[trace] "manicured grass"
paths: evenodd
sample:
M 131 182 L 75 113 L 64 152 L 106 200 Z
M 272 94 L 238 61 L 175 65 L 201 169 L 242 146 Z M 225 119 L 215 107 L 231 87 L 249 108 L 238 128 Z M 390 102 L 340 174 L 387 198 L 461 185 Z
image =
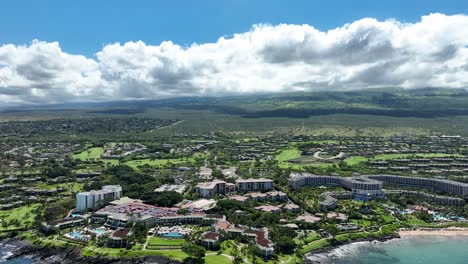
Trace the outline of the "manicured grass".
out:
M 183 261 L 188 255 L 180 250 L 149 250 L 131 249 L 129 250 L 117 248 L 100 248 L 92 246 L 84 248 L 83 255 L 88 256 L 103 255 L 111 257 L 132 257 L 149 256 L 153 255 L 154 256 L 162 256 L 176 260 Z
M 9 222 L 12 220 L 18 220 L 20 224 L 20 226 L 15 226 L 11 225 L 6 228 L 3 228 L 0 224 L 0 230 L 7 230 L 28 227 L 34 220 L 36 215 L 32 212 L 35 209 L 41 205 L 39 204 L 30 204 L 32 205 L 28 205 L 8 210 L 0 210 L 0 219 L 3 221 Z
M 232 263 L 230 259 L 225 256 L 221 255 L 210 255 L 205 257 L 205 263 L 208 264 L 228 264 Z
M 375 161 L 376 160 L 384 160 L 395 159 L 413 157 L 436 158 L 434 157 L 459 157 L 462 155 L 456 154 L 436 153 L 415 153 L 413 154 L 382 154 L 374 156 Z
M 314 241 L 304 246 L 301 250 L 301 252 L 305 254 L 306 253 L 312 251 L 329 246 L 330 244 L 328 240 L 326 239 L 319 239 L 321 240 Z
M 183 239 L 168 239 L 157 236 L 153 237 L 150 237 L 148 243 L 148 245 L 181 245 L 185 243 L 185 240 Z
M 298 158 L 301 156 L 301 152 L 299 149 L 295 148 L 292 148 L 284 150 L 281 153 L 276 156 L 276 159 L 280 162 L 282 162 Z
M 176 159 L 156 159 L 152 160 L 150 159 L 132 160 L 125 163 L 127 165 L 133 168 L 138 168 L 136 167 L 146 165 L 153 166 L 160 166 L 168 164 L 168 163 L 177 164 L 188 162 L 188 163 L 193 162 L 194 162 L 194 158 L 188 158 L 182 159 L 184 158 L 180 158 Z
M 92 160 L 99 160 L 104 153 L 104 149 L 101 147 L 96 147 L 94 148 L 90 148 L 78 154 L 73 155 L 74 160 L 75 159 L 78 159 L 83 161 Z
M 151 255 L 164 256 L 173 259 L 181 261 L 183 261 L 188 255 L 180 250 L 141 250 L 135 253 L 143 253 L 143 255 Z M 138 254 L 135 254 L 135 256 L 138 256 Z
M 345 159 L 344 162 L 346 162 L 349 166 L 353 166 L 362 163 L 366 162 L 369 160 L 365 157 L 359 156 L 353 156 Z
M 196 153 L 191 157 L 182 158 L 164 159 L 145 159 L 133 160 L 125 162 L 125 164 L 135 169 L 139 166 L 148 165 L 154 167 L 162 166 L 167 164 L 169 163 L 176 164 L 187 163 L 191 163 L 195 162 L 195 158 L 201 158 L 205 157 L 205 154 L 201 153 Z M 103 160 L 103 162 L 109 161 L 107 160 Z

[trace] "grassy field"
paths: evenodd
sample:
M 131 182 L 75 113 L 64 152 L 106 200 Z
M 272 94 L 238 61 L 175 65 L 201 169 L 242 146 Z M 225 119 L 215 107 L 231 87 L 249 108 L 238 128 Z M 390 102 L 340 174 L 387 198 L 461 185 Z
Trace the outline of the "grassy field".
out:
M 19 222 L 19 226 L 15 226 L 11 225 L 5 228 L 1 225 L 0 226 L 0 230 L 8 230 L 12 229 L 28 227 L 34 221 L 35 215 L 32 211 L 40 206 L 40 204 L 30 204 L 32 205 L 28 205 L 8 210 L 0 210 L 0 219 L 3 221 L 9 222 L 12 220 L 18 220 Z
M 306 253 L 315 250 L 325 247 L 329 246 L 330 244 L 328 240 L 326 239 L 321 239 L 312 242 L 304 246 L 301 250 L 301 252 L 305 254 Z
M 359 156 L 351 156 L 353 157 L 349 157 L 344 160 L 348 165 L 353 166 L 362 163 L 366 162 L 369 160 L 365 157 Z
M 177 159 L 152 159 L 132 160 L 125 163 L 125 164 L 133 168 L 137 168 L 139 166 L 148 165 L 154 167 L 161 166 L 165 165 L 169 163 L 176 164 L 185 163 L 189 163 L 194 162 L 194 158 L 181 158 Z
M 301 157 L 301 152 L 299 149 L 295 148 L 291 148 L 289 149 L 283 150 L 281 153 L 276 156 L 276 158 L 279 162 L 283 162 Z
M 299 164 L 288 162 L 290 160 L 296 159 L 301 157 L 301 151 L 295 147 L 291 147 L 293 148 L 286 149 L 284 150 L 276 156 L 276 159 L 280 168 L 290 168 L 298 170 L 302 170 L 305 165 L 306 164 Z
M 89 148 L 89 149 L 78 154 L 73 155 L 74 160 L 75 159 L 78 159 L 83 161 L 94 160 L 99 160 L 104 153 L 104 149 L 101 147 L 97 147 L 93 148 Z
M 103 255 L 111 257 L 131 257 L 152 256 L 150 255 L 157 256 L 162 256 L 181 261 L 187 257 L 188 255 L 180 250 L 135 250 L 133 249 L 129 250 L 117 248 L 101 248 L 93 246 L 89 246 L 84 248 L 83 255 L 88 256 Z
M 185 240 L 183 239 L 167 239 L 157 236 L 153 237 L 150 237 L 148 241 L 148 245 L 181 245 L 185 243 Z
M 232 263 L 230 259 L 225 256 L 221 255 L 209 255 L 205 257 L 205 263 L 208 264 L 228 264 Z

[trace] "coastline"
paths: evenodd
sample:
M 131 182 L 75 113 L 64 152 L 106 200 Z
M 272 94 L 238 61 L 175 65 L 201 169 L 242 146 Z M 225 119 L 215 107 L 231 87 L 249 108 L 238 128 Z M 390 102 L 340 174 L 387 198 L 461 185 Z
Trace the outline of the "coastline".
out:
M 0 241 L 0 245 L 3 249 L 8 248 L 8 251 L 4 251 L 5 256 L 1 260 L 5 261 L 20 258 L 25 258 L 29 259 L 28 263 L 33 264 L 74 264 L 79 263 L 102 264 L 148 264 L 152 263 L 157 264 L 178 264 L 181 262 L 164 257 L 158 256 L 146 256 L 123 258 L 115 258 L 100 256 L 87 257 L 82 255 L 80 250 L 72 247 L 60 247 L 35 245 L 26 240 L 13 239 L 5 239 Z
M 330 258 L 336 257 L 337 255 L 341 255 L 353 252 L 356 247 L 370 243 L 384 243 L 391 240 L 397 239 L 402 239 L 414 237 L 424 237 L 428 236 L 447 237 L 468 237 L 468 228 L 448 227 L 450 228 L 425 228 L 403 229 L 398 230 L 394 235 L 380 238 L 368 239 L 361 239 L 349 241 L 334 246 L 330 246 L 311 252 L 304 254 L 304 264 L 318 264 L 329 263 Z
M 320 264 L 329 258 L 329 255 L 333 253 L 333 251 L 337 250 L 346 246 L 357 245 L 364 243 L 374 243 L 385 242 L 391 240 L 400 238 L 400 236 L 397 231 L 397 233 L 390 235 L 378 238 L 369 238 L 346 241 L 336 245 L 332 245 L 304 254 L 303 261 L 304 259 L 304 264 Z
M 436 229 L 434 228 L 428 228 L 406 229 L 399 230 L 398 233 L 401 237 L 420 236 L 468 236 L 468 228 L 449 227 L 449 228 Z

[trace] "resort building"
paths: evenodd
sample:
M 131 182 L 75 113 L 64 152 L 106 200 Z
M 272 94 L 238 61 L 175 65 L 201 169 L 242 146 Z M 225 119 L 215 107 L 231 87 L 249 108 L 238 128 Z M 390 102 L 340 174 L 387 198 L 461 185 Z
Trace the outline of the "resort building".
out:
M 96 212 L 93 217 L 93 221 L 103 221 L 105 226 L 115 229 L 125 227 L 128 222 L 140 223 L 149 228 L 159 225 L 170 225 L 193 224 L 210 224 L 218 220 L 223 217 L 215 215 L 209 215 L 200 210 L 194 210 L 186 214 L 178 214 L 179 208 L 158 207 L 142 203 L 128 203 L 114 206 L 110 205 Z
M 201 199 L 199 200 L 190 202 L 190 201 L 182 205 L 181 208 L 185 208 L 189 210 L 189 212 L 196 211 L 208 211 L 212 209 L 216 206 L 217 202 L 215 200 L 211 199 Z
M 202 198 L 211 198 L 215 196 L 216 195 L 225 195 L 225 194 L 233 192 L 233 184 L 226 183 L 225 181 L 217 180 L 213 181 L 200 183 L 196 185 L 196 193 Z
M 288 205 L 283 206 L 283 210 L 285 210 L 287 212 L 291 213 L 295 213 L 300 211 L 300 206 L 297 205 L 293 203 L 289 203 L 291 204 L 286 204 Z
M 250 229 L 243 227 L 234 227 L 228 222 L 224 220 L 220 220 L 213 225 L 214 231 L 207 232 L 203 234 L 200 240 L 200 244 L 204 246 L 208 249 L 212 246 L 216 246 L 220 238 L 221 234 L 225 234 L 229 238 L 234 238 L 242 236 L 254 239 L 255 243 L 259 247 L 261 256 L 265 258 L 271 258 L 273 254 L 274 250 L 274 243 L 269 239 L 269 235 L 268 228 L 256 229 Z
M 429 178 L 417 177 L 413 177 L 390 175 L 367 175 L 368 178 L 380 181 L 389 184 L 401 185 L 410 187 L 423 188 L 458 196 L 468 198 L 468 184 L 444 179 Z
M 165 184 L 155 189 L 154 192 L 159 192 L 174 191 L 178 193 L 183 194 L 187 188 L 187 185 L 183 184 L 178 185 L 176 184 Z
M 132 233 L 131 229 L 127 228 L 124 228 L 116 230 L 109 236 L 108 243 L 108 247 L 115 248 L 124 248 L 128 246 L 128 238 Z
M 108 203 L 115 200 L 122 198 L 122 187 L 119 185 L 106 185 L 108 186 L 103 186 L 101 190 L 94 190 L 87 192 L 81 192 L 76 195 L 76 211 L 80 212 L 84 211 L 88 209 L 98 209 L 104 206 Z
M 276 213 L 274 214 L 279 213 L 281 212 L 281 209 L 279 207 L 270 205 L 263 205 L 255 207 L 255 209 L 260 211 L 267 212 Z
M 250 178 L 252 179 L 240 179 L 236 180 L 236 190 L 239 192 L 243 192 L 256 191 L 265 192 L 273 190 L 274 186 L 274 184 L 272 180 L 263 178 L 258 179 L 254 179 Z
M 203 233 L 199 241 L 200 245 L 201 245 L 207 249 L 210 250 L 217 250 L 219 247 L 219 242 L 220 234 L 216 232 L 210 231 Z
M 319 195 L 319 208 L 322 212 L 323 211 L 333 210 L 337 208 L 337 201 L 339 201 L 328 192 L 326 192 Z
M 84 223 L 85 219 L 80 217 L 69 217 L 71 218 L 66 218 L 57 220 L 52 222 L 51 225 L 56 228 L 59 229 L 64 229 L 74 227 L 80 225 Z
M 385 193 L 386 196 L 391 197 L 391 196 L 398 197 L 403 195 L 411 197 L 421 197 L 430 202 L 441 205 L 456 206 L 463 206 L 465 205 L 465 201 L 463 198 L 459 198 L 446 196 L 442 196 L 430 194 L 422 192 L 413 191 L 407 190 L 386 190 Z
M 275 202 L 283 202 L 287 201 L 288 197 L 286 193 L 279 191 L 269 191 L 271 192 L 267 192 L 266 194 L 269 200 Z
M 368 200 L 380 197 L 383 197 L 382 182 L 365 177 L 361 176 L 346 177 L 334 176 L 329 176 L 315 175 L 308 173 L 292 173 L 288 181 L 288 185 L 292 188 L 298 188 L 306 186 L 321 186 L 342 187 L 351 190 L 353 198 L 359 200 Z

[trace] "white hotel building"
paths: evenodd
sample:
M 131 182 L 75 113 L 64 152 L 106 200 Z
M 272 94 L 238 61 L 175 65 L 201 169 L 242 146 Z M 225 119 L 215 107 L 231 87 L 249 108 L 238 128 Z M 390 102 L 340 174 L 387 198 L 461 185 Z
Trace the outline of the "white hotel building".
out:
M 107 203 L 121 198 L 122 196 L 122 187 L 119 185 L 106 185 L 108 186 L 103 186 L 101 190 L 94 190 L 87 192 L 81 192 L 76 195 L 76 211 L 80 212 L 84 211 L 88 209 L 98 209 L 102 207 Z

